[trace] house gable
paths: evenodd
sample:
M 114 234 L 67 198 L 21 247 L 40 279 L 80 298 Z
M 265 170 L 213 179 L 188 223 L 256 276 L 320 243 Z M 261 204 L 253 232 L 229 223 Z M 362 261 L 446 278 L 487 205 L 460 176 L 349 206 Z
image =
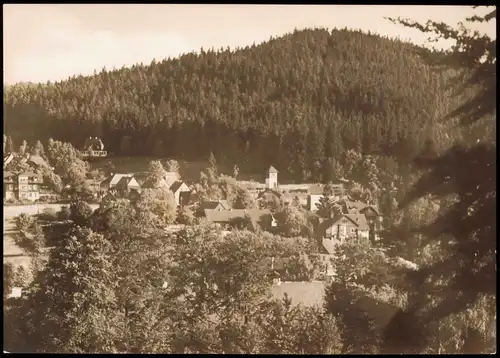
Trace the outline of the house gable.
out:
M 367 206 L 359 211 L 361 213 L 368 217 L 373 217 L 378 216 L 380 215 L 377 209 L 370 205 Z
M 177 181 L 171 185 L 170 189 L 173 193 L 182 192 L 189 192 L 190 190 L 190 188 L 184 182 L 180 181 Z

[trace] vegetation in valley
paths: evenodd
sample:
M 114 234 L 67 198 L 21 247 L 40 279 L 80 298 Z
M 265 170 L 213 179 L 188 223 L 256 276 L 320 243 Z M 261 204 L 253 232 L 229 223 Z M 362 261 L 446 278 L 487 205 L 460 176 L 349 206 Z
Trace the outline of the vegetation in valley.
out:
M 48 243 L 39 222 L 26 214 L 16 217 L 19 245 L 34 255 L 31 274 L 4 264 L 4 287 L 25 286 L 24 296 L 4 301 L 4 338 L 6 350 L 17 352 L 97 353 L 267 353 L 279 354 L 482 353 L 495 351 L 491 323 L 496 314 L 495 280 L 496 194 L 495 181 L 496 143 L 491 137 L 491 113 L 496 110 L 496 41 L 431 22 L 426 26 L 399 19 L 402 24 L 456 39 L 457 46 L 446 52 L 425 51 L 400 42 L 351 31 L 304 30 L 235 52 L 223 50 L 184 55 L 180 58 L 38 86 L 10 86 L 5 93 L 9 136 L 4 138 L 4 151 L 11 147 L 19 124 L 32 123 L 36 136 L 58 137 L 46 146 L 22 144 L 19 152 L 31 150 L 44 154 L 55 168 L 53 186 L 70 185 L 72 202 L 58 213 L 43 212 L 45 221 L 67 220 L 69 224 L 52 245 L 46 265 L 37 259 Z M 223 199 L 238 208 L 262 207 L 271 210 L 281 224 L 275 233 L 264 232 L 248 217 L 225 231 L 196 217 L 196 206 L 176 209 L 170 192 L 161 188 L 144 190 L 135 200 L 118 200 L 93 212 L 86 201 L 84 180 L 89 169 L 68 141 L 77 144 L 90 134 L 103 136 L 116 153 L 167 153 L 173 157 L 197 158 L 209 152 L 209 164 L 193 187 L 194 202 Z M 251 170 L 272 163 L 282 163 L 292 179 L 329 181 L 343 176 L 356 181 L 347 190 L 352 198 L 379 205 L 386 229 L 380 241 L 351 237 L 338 246 L 331 260 L 337 274 L 334 282 L 326 284 L 322 308 L 297 305 L 287 297 L 277 301 L 268 294 L 277 272 L 265 263 L 271 258 L 287 259 L 282 277 L 307 282 L 317 277 L 317 262 L 305 258 L 317 250 L 314 231 L 319 221 L 339 213 L 332 186 L 326 184 L 317 215 L 305 211 L 296 200 L 286 206 L 280 195 L 270 191 L 256 203 L 237 179 L 241 170 Z M 161 182 L 166 170 L 159 161 L 149 165 L 148 181 Z M 449 83 L 471 87 L 467 93 L 449 97 Z M 467 127 L 444 131 L 451 123 L 437 120 L 449 115 Z M 376 301 L 372 316 L 361 306 L 367 297 Z M 220 162 L 235 167 L 231 176 L 220 173 Z M 188 224 L 172 233 L 165 229 L 175 223 Z M 178 171 L 177 162 L 169 161 L 167 170 Z M 473 21 L 496 18 L 496 10 L 486 16 Z M 446 66 L 446 71 L 434 71 L 437 64 Z M 377 315 L 387 311 L 388 321 Z M 455 139 L 460 143 L 447 148 Z

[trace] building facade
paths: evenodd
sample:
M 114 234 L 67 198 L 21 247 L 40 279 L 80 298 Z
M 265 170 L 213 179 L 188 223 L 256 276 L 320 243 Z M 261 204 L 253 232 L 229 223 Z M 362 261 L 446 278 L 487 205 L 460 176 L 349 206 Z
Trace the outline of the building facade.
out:
M 9 172 L 4 172 L 4 200 L 11 200 L 34 201 L 40 199 L 40 193 L 43 189 L 43 178 L 41 175 L 30 172 L 25 172 L 17 174 Z

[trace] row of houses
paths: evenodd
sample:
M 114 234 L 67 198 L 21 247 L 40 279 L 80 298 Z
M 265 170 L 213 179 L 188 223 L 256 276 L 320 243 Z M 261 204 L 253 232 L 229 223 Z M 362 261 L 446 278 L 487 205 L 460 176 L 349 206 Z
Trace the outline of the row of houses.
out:
M 140 194 L 142 190 L 147 189 L 168 188 L 173 194 L 177 206 L 186 205 L 189 201 L 191 190 L 189 186 L 185 182 L 181 180 L 178 173 L 174 172 L 167 172 L 164 178 L 156 182 L 147 179 L 143 181 L 138 174 L 132 173 L 115 173 L 105 180 L 100 183 L 100 188 L 108 193 L 102 197 L 101 206 L 105 206 L 119 199 L 128 199 L 132 200 Z
M 321 219 L 315 230 L 315 234 L 320 250 L 316 255 L 320 262 L 324 264 L 324 271 L 327 276 L 334 276 L 334 271 L 331 262 L 337 246 L 343 243 L 348 239 L 352 237 L 358 237 L 375 240 L 379 240 L 377 234 L 382 228 L 382 216 L 377 206 L 353 200 L 347 194 L 347 186 L 349 183 L 346 179 L 341 179 L 332 184 L 333 194 L 333 198 L 341 208 L 341 212 L 333 217 L 325 219 Z M 275 195 L 281 199 L 285 195 L 284 192 L 295 193 L 304 193 L 307 197 L 305 205 L 306 209 L 312 212 L 317 212 L 320 201 L 323 196 L 324 186 L 317 184 L 294 184 L 280 185 L 278 181 L 278 172 L 275 167 L 270 167 L 268 171 L 268 175 L 265 181 L 265 186 L 257 190 L 258 199 L 268 195 Z M 296 199 L 299 198 L 297 194 Z

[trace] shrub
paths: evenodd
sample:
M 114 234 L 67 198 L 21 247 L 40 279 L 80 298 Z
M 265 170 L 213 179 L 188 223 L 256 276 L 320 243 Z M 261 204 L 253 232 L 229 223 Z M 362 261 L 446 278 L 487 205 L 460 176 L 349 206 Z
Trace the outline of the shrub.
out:
M 45 208 L 41 214 L 40 215 L 40 219 L 43 220 L 52 222 L 58 220 L 58 213 L 52 208 Z
M 71 214 L 71 212 L 68 206 L 62 205 L 60 211 L 57 212 L 57 216 L 59 221 L 63 221 L 70 220 Z

